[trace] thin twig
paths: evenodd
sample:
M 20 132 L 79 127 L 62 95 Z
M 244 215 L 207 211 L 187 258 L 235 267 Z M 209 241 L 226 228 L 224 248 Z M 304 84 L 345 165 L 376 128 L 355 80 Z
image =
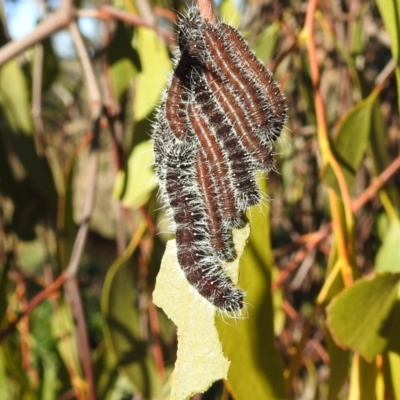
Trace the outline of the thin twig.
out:
M 91 116 L 92 122 L 96 121 L 100 117 L 102 104 L 101 99 L 101 94 L 94 71 L 91 62 L 81 35 L 79 31 L 78 27 L 75 21 L 70 23 L 69 29 L 71 34 L 78 53 L 79 58 L 82 64 L 83 71 L 88 92 L 90 111 L 91 109 Z
M 148 1 L 149 0 L 137 0 L 137 2 L 136 3 L 140 14 L 146 22 L 152 26 L 153 28 L 155 25 L 155 17 L 153 13 L 152 9 Z
M 112 142 L 115 156 L 114 155 L 115 163 L 114 161 L 115 173 L 117 173 L 125 167 L 125 158 L 123 142 L 123 125 L 121 121 L 118 117 L 120 113 L 120 108 L 116 99 L 114 98 L 111 85 L 110 73 L 108 63 L 104 62 L 103 65 L 103 75 L 101 81 L 103 89 L 104 99 L 104 108 L 110 129 Z M 118 207 L 117 216 L 117 252 L 119 256 L 125 251 L 126 247 L 125 220 L 123 213 L 123 206 L 121 202 L 118 202 L 117 207 Z
M 32 83 L 32 103 L 31 112 L 33 121 L 35 128 L 35 132 L 34 136 L 36 148 L 36 150 L 39 155 L 43 155 L 44 149 L 41 141 L 43 137 L 44 131 L 43 123 L 41 115 L 42 111 L 41 103 L 42 85 L 43 67 L 43 63 L 44 51 L 42 42 L 35 45 L 35 55 L 33 64 Z
M 87 191 L 84 204 L 81 224 L 74 245 L 70 261 L 67 269 L 68 279 L 65 285 L 66 297 L 77 325 L 78 343 L 79 353 L 89 388 L 89 400 L 95 400 L 96 396 L 93 372 L 91 362 L 91 358 L 85 318 L 77 278 L 79 263 L 81 259 L 89 228 L 89 223 L 94 201 L 96 177 L 97 173 L 99 150 L 100 119 L 102 110 L 101 95 L 94 71 L 77 25 L 74 20 L 70 25 L 70 31 L 81 63 L 87 86 L 89 103 L 91 114 L 91 121 L 93 136 L 89 158 Z
M 77 49 L 78 54 L 81 61 L 88 90 L 89 103 L 91 111 L 92 130 L 93 136 L 89 158 L 88 175 L 87 182 L 88 182 L 81 223 L 74 245 L 70 261 L 68 267 L 68 276 L 76 276 L 89 228 L 89 221 L 94 202 L 95 186 L 97 172 L 98 156 L 98 142 L 100 129 L 101 103 L 101 95 L 91 63 L 76 23 L 75 22 L 70 25 L 70 31 Z

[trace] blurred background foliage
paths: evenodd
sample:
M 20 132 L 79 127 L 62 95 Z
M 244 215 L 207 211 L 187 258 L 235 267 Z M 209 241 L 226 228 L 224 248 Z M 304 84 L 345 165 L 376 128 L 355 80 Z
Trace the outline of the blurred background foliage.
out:
M 178 13 L 186 11 L 187 4 L 176 0 L 119 0 L 110 4 L 87 1 L 64 3 L 21 0 L 6 0 L 2 4 L 0 25 L 0 302 L 0 399 L 167 399 L 177 346 L 175 326 L 152 302 L 152 293 L 167 239 L 167 221 L 157 199 L 157 186 L 152 166 L 151 122 L 172 65 L 171 59 L 175 46 L 174 22 Z M 288 100 L 289 119 L 276 149 L 276 170 L 259 180 L 271 201 L 251 210 L 252 233 L 241 264 L 240 286 L 247 289 L 251 318 L 229 325 L 217 320 L 225 353 L 232 361 L 228 381 L 216 382 L 205 394 L 193 396 L 195 400 L 262 399 L 400 399 L 400 204 L 399 113 L 400 61 L 400 7 L 397 0 L 310 0 L 256 0 L 236 2 L 225 0 L 214 4 L 218 16 L 240 28 L 259 58 L 272 70 Z M 13 40 L 9 33 L 28 29 L 18 18 L 25 9 L 42 25 L 61 11 L 69 18 L 17 53 L 3 57 Z M 78 30 L 72 26 L 77 17 Z

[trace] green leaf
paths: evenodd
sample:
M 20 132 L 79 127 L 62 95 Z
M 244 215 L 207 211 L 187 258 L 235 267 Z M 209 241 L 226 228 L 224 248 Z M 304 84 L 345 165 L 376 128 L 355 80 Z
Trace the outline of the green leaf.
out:
M 285 312 L 283 308 L 284 298 L 284 291 L 282 287 L 277 287 L 272 294 L 273 304 L 274 326 L 274 332 L 275 336 L 281 335 L 285 327 L 286 320 L 286 316 Z M 272 276 L 274 281 L 278 278 L 279 274 L 279 269 L 274 266 L 272 270 Z
M 385 387 L 389 393 L 389 399 L 400 399 L 400 381 L 399 377 L 400 365 L 400 357 L 399 353 L 393 352 L 388 352 L 384 358 Z
M 10 381 L 18 386 L 19 390 L 29 395 L 33 394 L 32 393 L 31 388 L 28 377 L 26 372 L 22 366 L 21 353 L 21 349 L 18 344 L 13 341 L 11 337 L 7 337 L 2 343 L 0 349 L 3 353 L 5 363 L 5 367 L 7 371 Z
M 158 396 L 162 387 L 160 379 L 157 374 L 153 358 L 148 351 L 149 344 L 142 336 L 139 306 L 139 294 L 135 277 L 132 272 L 136 269 L 126 259 L 126 255 L 118 258 L 110 268 L 105 279 L 102 296 L 102 311 L 106 319 L 106 324 L 104 328 L 106 344 L 112 355 L 117 361 L 118 368 L 122 370 L 134 385 L 136 390 L 146 398 L 153 398 Z
M 224 22 L 229 24 L 235 27 L 239 25 L 240 19 L 240 15 L 236 6 L 236 3 L 232 0 L 223 0 L 221 5 L 220 8 L 220 12 L 221 18 Z
M 107 58 L 110 65 L 110 74 L 112 90 L 115 98 L 119 99 L 122 94 L 128 87 L 132 79 L 137 73 L 141 71 L 142 67 L 138 53 L 132 46 L 132 37 L 134 32 L 132 27 L 128 27 L 123 24 L 124 23 L 118 22 L 111 42 L 107 50 Z
M 350 353 L 348 350 L 344 350 L 338 346 L 336 344 L 333 340 L 329 330 L 325 329 L 325 339 L 329 355 L 329 372 L 328 389 L 329 387 L 328 396 L 328 400 L 336 400 L 339 393 L 345 382 L 348 375 L 349 369 L 349 359 Z
M 400 61 L 400 8 L 399 4 L 397 0 L 377 0 L 376 2 L 385 25 L 385 27 L 389 34 L 390 38 L 390 42 L 392 53 L 393 58 L 398 62 Z
M 368 361 L 372 361 L 377 355 L 382 353 L 388 344 L 388 337 L 391 329 L 389 317 L 396 299 L 398 290 L 398 284 L 400 280 L 400 274 L 385 273 L 376 275 L 374 278 L 366 278 L 358 280 L 352 287 L 346 289 L 332 301 L 327 310 L 327 325 L 334 339 L 338 345 L 344 348 L 349 348 L 360 353 Z
M 338 133 L 332 145 L 334 154 L 341 166 L 349 188 L 352 186 L 357 170 L 363 158 L 369 138 L 371 127 L 371 117 L 374 105 L 377 98 L 378 92 L 374 91 L 365 99 L 356 104 L 345 116 L 342 120 L 339 127 Z M 330 165 L 324 171 L 323 178 L 328 185 L 340 194 L 340 192 L 336 178 Z
M 102 342 L 98 347 L 95 352 L 94 356 L 93 369 L 95 382 L 96 392 L 98 400 L 106 400 L 116 380 L 118 375 L 117 370 L 117 361 L 113 353 L 107 346 L 105 342 Z
M 377 368 L 376 363 L 368 363 L 361 357 L 354 355 L 353 362 L 348 400 L 384 400 L 384 396 L 383 375 L 381 370 Z
M 397 61 L 397 66 L 395 71 L 397 84 L 397 93 L 400 93 L 400 6 L 398 0 L 377 0 L 377 4 L 381 15 L 384 22 L 385 27 L 389 34 L 390 38 L 390 42 L 392 54 L 393 58 Z M 398 106 L 400 110 L 400 102 L 398 102 Z
M 36 193 L 32 187 L 29 181 L 26 177 L 18 180 L 16 179 L 8 161 L 8 156 L 9 152 L 4 143 L 6 141 L 2 134 L 9 132 L 5 129 L 0 130 L 0 192 L 11 198 L 14 204 L 14 210 L 12 218 L 12 226 L 14 231 L 21 240 L 31 240 L 35 238 L 36 234 L 34 229 L 36 224 L 40 218 L 40 209 L 41 205 Z M 3 114 L 0 108 L 0 121 Z
M 142 68 L 141 63 L 138 52 L 132 46 L 132 39 L 135 32 L 133 28 L 122 23 L 123 22 L 118 21 L 111 41 L 107 49 L 107 60 L 110 65 L 112 65 L 117 62 L 125 59 L 129 60 L 136 71 L 140 72 Z
M 135 47 L 139 53 L 142 66 L 142 71 L 138 74 L 137 79 L 136 93 L 133 108 L 135 122 L 139 121 L 147 117 L 151 112 L 160 99 L 161 93 L 166 84 L 168 74 L 171 69 L 171 64 L 166 47 L 161 41 L 158 36 L 153 30 L 139 26 L 137 29 L 137 34 L 134 39 Z
M 386 123 L 382 114 L 381 102 L 377 99 L 374 106 L 372 113 L 371 133 L 370 138 L 370 149 L 374 161 L 375 169 L 378 174 L 384 170 L 389 164 L 391 160 L 388 150 L 386 141 L 387 137 L 387 132 Z
M 365 38 L 363 30 L 363 23 L 365 20 L 364 18 L 366 13 L 361 10 L 361 14 L 359 11 L 358 17 L 354 19 L 353 24 L 353 31 L 351 45 L 351 55 L 354 57 L 360 54 L 363 54 L 365 47 Z
M 121 95 L 127 90 L 132 79 L 137 73 L 137 71 L 132 64 L 128 59 L 123 59 L 114 63 L 110 68 L 110 77 L 113 94 L 116 99 L 120 99 Z
M 23 165 L 27 175 L 27 178 L 30 184 L 40 197 L 38 201 L 46 200 L 46 206 L 51 210 L 55 210 L 58 195 L 56 189 L 51 170 L 47 161 L 44 157 L 40 157 L 36 152 L 35 144 L 32 136 L 25 135 L 18 132 L 8 132 L 8 138 L 11 146 L 20 161 Z
M 54 82 L 57 78 L 60 71 L 58 59 L 54 51 L 52 42 L 49 38 L 42 41 L 43 49 L 43 57 L 42 80 L 42 90 L 44 91 L 50 88 L 50 87 Z
M 20 68 L 15 60 L 12 60 L 0 67 L 0 104 L 2 105 L 9 123 L 13 130 L 17 131 L 19 130 L 27 134 L 32 134 L 32 125 L 30 109 L 29 96 L 27 88 L 27 81 Z
M 57 393 L 58 385 L 54 385 L 58 380 L 58 369 L 56 364 L 48 357 L 48 359 L 43 360 L 43 375 L 40 382 L 40 400 L 52 400 L 58 397 Z
M 6 365 L 5 358 L 3 354 L 3 352 L 0 347 L 0 398 L 5 399 L 13 398 L 11 397 L 9 388 L 10 380 L 6 370 Z M 1 21 L 0 19 L 0 23 L 1 25 Z
M 38 201 L 47 200 L 46 206 L 50 209 L 55 209 L 57 198 L 57 194 L 52 174 L 46 159 L 37 155 L 33 135 L 33 128 L 31 120 L 29 96 L 27 89 L 27 81 L 21 70 L 15 61 L 11 61 L 0 68 L 0 103 L 1 107 L 0 118 L 5 114 L 5 119 L 0 133 L 4 138 L 4 142 L 8 145 L 3 144 L 8 154 L 15 154 L 26 171 L 23 171 L 26 175 L 33 189 L 38 192 L 43 197 Z
M 52 332 L 57 344 L 57 348 L 62 359 L 70 374 L 78 378 L 83 378 L 77 348 L 75 332 L 75 327 L 71 313 L 69 308 L 64 301 L 61 300 L 55 309 L 52 322 Z
M 243 256 L 240 261 L 241 271 L 239 282 L 239 287 L 245 290 L 247 294 L 245 300 L 248 304 L 248 318 L 237 321 L 233 324 L 227 324 L 221 318 L 217 319 L 217 326 L 225 355 L 231 362 L 227 384 L 235 399 L 244 400 L 249 398 L 249 388 L 251 388 L 251 399 L 256 400 L 275 399 L 275 400 L 287 398 L 283 376 L 283 367 L 281 358 L 274 344 L 273 308 L 271 290 L 271 278 L 273 267 L 273 258 L 270 244 L 269 209 L 268 204 L 263 204 L 262 207 L 254 207 L 250 210 L 249 217 L 251 228 L 251 234 Z M 266 180 L 261 181 L 264 185 Z
M 114 188 L 114 196 L 118 197 L 126 207 L 137 208 L 141 206 L 147 202 L 153 190 L 157 186 L 154 172 L 152 167 L 153 157 L 153 143 L 149 141 L 145 141 L 135 146 L 129 157 L 126 168 L 126 172 L 120 171 L 117 176 Z
M 396 219 L 397 220 L 390 220 L 390 224 L 388 229 L 385 234 L 382 244 L 378 251 L 375 262 L 375 272 L 383 272 L 387 271 L 394 272 L 400 272 L 400 221 Z
M 254 47 L 255 52 L 257 57 L 265 63 L 272 59 L 273 54 L 277 43 L 277 39 L 280 27 L 279 21 L 275 21 L 271 24 L 260 34 Z

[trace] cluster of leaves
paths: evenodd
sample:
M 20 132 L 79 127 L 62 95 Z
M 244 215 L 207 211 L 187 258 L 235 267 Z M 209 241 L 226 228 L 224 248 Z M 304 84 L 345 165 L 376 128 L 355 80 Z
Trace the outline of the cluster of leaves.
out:
M 174 10 L 184 11 L 186 5 L 125 1 L 119 12 L 113 7 L 95 8 L 90 16 L 102 21 L 102 48 L 91 49 L 90 37 L 86 42 L 103 100 L 101 116 L 94 124 L 81 58 L 61 59 L 49 38 L 0 66 L 0 399 L 123 399 L 138 395 L 146 399 L 169 398 L 172 371 L 176 357 L 177 343 L 175 325 L 152 303 L 152 294 L 167 240 L 165 215 L 157 200 L 157 189 L 152 166 L 151 121 L 172 64 Z M 240 14 L 232 2 L 225 0 L 216 7 L 221 18 L 239 26 L 257 54 L 273 71 L 286 95 L 289 108 L 289 121 L 277 149 L 277 171 L 260 178 L 260 186 L 273 200 L 249 211 L 251 233 L 241 261 L 240 288 L 246 289 L 249 317 L 229 324 L 217 317 L 217 326 L 225 355 L 231 360 L 227 381 L 215 383 L 202 398 L 207 399 L 369 399 L 400 398 L 400 306 L 399 294 L 400 268 L 399 171 L 400 10 L 396 0 L 321 2 L 316 10 L 314 0 L 242 4 Z M 87 193 L 95 186 L 95 201 L 90 210 L 90 231 L 85 235 Z M 79 274 L 69 274 L 76 249 L 86 240 L 86 246 L 79 258 Z M 0 47 L 9 42 L 4 24 L 0 25 Z M 91 156 L 98 154 L 98 172 L 91 175 Z M 157 29 L 146 18 L 128 19 L 137 13 L 155 18 Z

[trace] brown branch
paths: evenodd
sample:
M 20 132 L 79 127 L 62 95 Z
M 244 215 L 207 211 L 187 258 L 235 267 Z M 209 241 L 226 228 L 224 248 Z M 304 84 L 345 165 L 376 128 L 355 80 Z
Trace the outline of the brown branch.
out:
M 77 25 L 75 21 L 70 23 L 69 29 L 71 34 L 78 53 L 79 58 L 81 62 L 84 75 L 87 86 L 89 100 L 89 104 L 91 112 L 91 116 L 92 122 L 96 121 L 100 117 L 102 104 L 101 99 L 101 94 L 94 71 L 88 54 L 84 43 L 82 37 L 80 33 Z
M 179 19 L 178 18 L 177 14 L 173 11 L 157 6 L 156 5 L 153 9 L 154 14 L 160 17 L 171 20 L 171 21 L 175 22 Z
M 0 332 L 0 343 L 13 331 L 20 320 L 24 317 L 28 315 L 41 303 L 52 295 L 59 290 L 64 283 L 67 277 L 66 273 L 64 272 L 51 284 L 42 291 L 37 294 L 28 304 L 18 316 L 5 328 Z
M 212 7 L 212 2 L 209 0 L 197 0 L 199 11 L 205 20 L 211 22 L 211 23 L 215 23 L 215 18 Z
M 113 95 L 109 67 L 108 63 L 104 62 L 103 65 L 103 73 L 101 81 L 103 89 L 104 101 L 104 108 L 110 129 L 111 137 L 113 145 L 115 163 L 114 161 L 115 174 L 125 167 L 125 159 L 123 137 L 123 125 L 121 121 L 118 117 L 120 113 L 120 108 L 119 104 Z M 125 219 L 123 213 L 123 206 L 121 202 L 118 202 L 117 223 L 117 252 L 119 256 L 126 250 L 126 242 Z
M 363 192 L 357 199 L 352 201 L 352 209 L 354 213 L 359 211 L 367 202 L 374 198 L 382 187 L 386 185 L 390 178 L 392 178 L 395 173 L 400 170 L 400 156 L 396 157 L 392 163 L 376 178 L 372 182 L 370 186 L 365 190 Z
M 139 16 L 119 9 L 109 5 L 102 5 L 99 10 L 92 10 L 82 9 L 77 11 L 77 15 L 80 16 L 89 17 L 106 20 L 107 19 L 112 19 L 121 21 L 134 26 L 142 26 L 156 31 L 158 35 L 160 35 L 169 46 L 175 46 L 175 39 L 174 35 L 170 32 L 164 29 L 160 28 L 156 26 L 150 21 L 143 18 Z
M 60 8 L 60 9 L 38 25 L 33 32 L 30 33 L 20 40 L 10 42 L 0 49 L 0 66 L 23 51 L 47 38 L 57 31 L 67 27 L 75 17 L 75 12 L 72 6 L 72 0 L 64 1 L 64 3 Z
M 114 19 L 122 21 L 135 26 L 141 26 L 146 27 L 152 29 L 154 28 L 154 24 L 152 22 L 140 17 L 140 16 L 121 10 L 109 5 L 103 5 L 100 7 L 100 11 L 104 12 Z

